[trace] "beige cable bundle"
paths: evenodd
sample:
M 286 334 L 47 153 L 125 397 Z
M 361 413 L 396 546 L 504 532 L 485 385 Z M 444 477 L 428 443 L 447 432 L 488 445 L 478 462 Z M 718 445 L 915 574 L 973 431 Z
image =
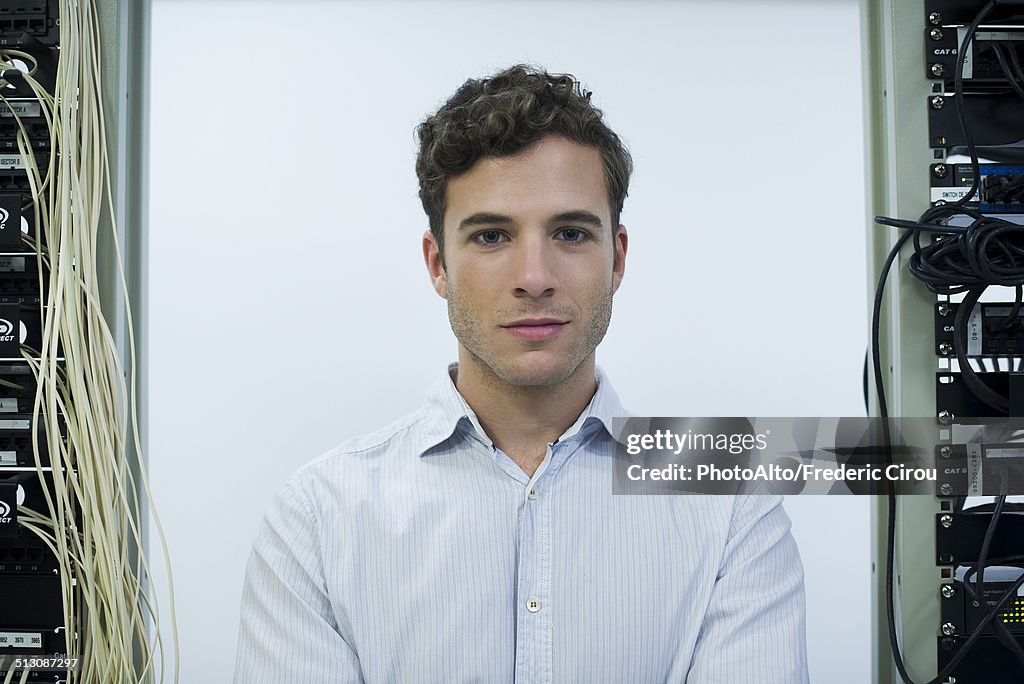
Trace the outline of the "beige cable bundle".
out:
M 139 493 L 130 465 L 135 465 L 145 500 L 151 502 L 138 430 L 134 376 L 136 363 L 134 331 L 114 213 L 101 101 L 98 24 L 93 1 L 60 0 L 60 51 L 54 96 L 49 95 L 31 74 L 19 76 L 32 87 L 50 129 L 50 161 L 45 169 L 39 168 L 22 121 L 11 107 L 19 126 L 18 145 L 29 176 L 37 235 L 46 237 L 33 242 L 40 262 L 40 292 L 47 292 L 42 304 L 42 349 L 21 352 L 36 376 L 37 388 L 31 425 L 43 425 L 47 448 L 41 451 L 37 432 L 32 430 L 37 476 L 51 487 L 42 487 L 48 510 L 18 509 L 19 524 L 41 538 L 59 561 L 68 659 L 78 665 L 67 672 L 68 682 L 107 684 L 157 682 L 156 656 L 160 655 L 159 681 L 164 682 L 165 646 L 159 629 L 160 614 L 149 585 L 151 577 L 142 542 Z M 129 377 L 126 373 L 100 305 L 97 240 L 103 218 L 109 220 L 117 256 L 119 284 L 127 313 Z M 163 530 L 151 504 L 168 580 L 174 673 L 177 682 L 178 649 L 170 567 Z M 13 684 L 16 671 L 11 668 L 3 684 Z M 50 266 L 45 290 L 42 264 Z M 24 54 L 2 54 L 5 63 Z M 20 682 L 27 682 L 28 669 L 21 671 Z

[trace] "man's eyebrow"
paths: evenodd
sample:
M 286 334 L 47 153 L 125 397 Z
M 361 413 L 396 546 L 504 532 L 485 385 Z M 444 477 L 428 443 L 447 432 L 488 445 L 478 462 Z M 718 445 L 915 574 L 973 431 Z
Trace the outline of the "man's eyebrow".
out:
M 571 211 L 563 212 L 553 217 L 553 222 L 559 223 L 563 222 L 582 223 L 587 224 L 600 229 L 603 225 L 601 220 L 597 215 L 585 210 L 573 210 Z
M 514 223 L 514 219 L 510 216 L 489 212 L 477 212 L 459 222 L 458 231 L 468 227 L 485 225 L 506 224 Z M 556 223 L 580 223 L 587 224 L 596 228 L 600 228 L 604 225 L 598 216 L 586 210 L 578 209 L 562 212 L 552 217 L 551 222 Z
M 458 231 L 468 227 L 483 225 L 506 224 L 513 223 L 513 219 L 509 216 L 487 212 L 477 212 L 460 221 L 458 227 Z

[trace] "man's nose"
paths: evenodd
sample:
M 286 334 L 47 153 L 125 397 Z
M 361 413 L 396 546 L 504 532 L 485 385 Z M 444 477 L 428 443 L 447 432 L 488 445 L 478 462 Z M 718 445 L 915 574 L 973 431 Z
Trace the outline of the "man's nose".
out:
M 516 255 L 515 272 L 513 284 L 516 296 L 525 297 L 542 297 L 551 296 L 555 291 L 557 267 L 554 247 L 546 236 L 532 234 L 521 237 L 517 246 Z

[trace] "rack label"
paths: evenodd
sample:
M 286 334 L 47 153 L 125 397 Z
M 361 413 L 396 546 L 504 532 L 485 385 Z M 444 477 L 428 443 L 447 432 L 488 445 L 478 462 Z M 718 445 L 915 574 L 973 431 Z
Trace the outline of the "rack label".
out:
M 953 203 L 965 197 L 970 189 L 969 185 L 966 187 L 931 187 L 931 202 L 943 201 L 947 203 Z
M 967 489 L 968 495 L 977 496 L 982 494 L 982 446 L 978 443 L 967 443 L 967 452 L 968 469 L 967 478 Z
M 24 273 L 26 269 L 25 257 L 0 257 L 0 272 L 11 272 Z
M 43 636 L 40 632 L 15 632 L 5 631 L 0 633 L 0 647 L 33 648 L 41 648 Z
M 14 100 L 7 100 L 7 107 L 0 107 L 0 118 L 13 118 L 15 114 L 19 117 L 41 117 L 41 108 L 39 102 L 33 101 L 26 102 Z
M 968 320 L 968 327 L 967 334 L 968 340 L 967 355 L 970 356 L 982 355 L 982 311 L 980 305 L 976 305 L 972 311 Z

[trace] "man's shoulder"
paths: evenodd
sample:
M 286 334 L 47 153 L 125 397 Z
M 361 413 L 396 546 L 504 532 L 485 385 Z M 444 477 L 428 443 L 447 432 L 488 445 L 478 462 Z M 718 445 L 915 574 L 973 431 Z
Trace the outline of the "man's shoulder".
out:
M 393 421 L 374 431 L 349 438 L 322 454 L 308 461 L 295 472 L 292 478 L 298 478 L 340 465 L 348 467 L 360 462 L 371 462 L 395 454 L 406 454 L 412 452 L 419 440 L 420 432 L 419 428 L 425 417 L 421 409 Z

